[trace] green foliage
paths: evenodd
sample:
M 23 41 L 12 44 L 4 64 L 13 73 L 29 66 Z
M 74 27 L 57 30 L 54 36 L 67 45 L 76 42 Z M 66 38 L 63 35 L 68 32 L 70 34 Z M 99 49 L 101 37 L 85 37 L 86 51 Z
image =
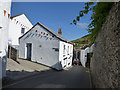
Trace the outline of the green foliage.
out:
M 93 14 L 91 18 L 92 22 L 89 24 L 88 28 L 88 32 L 91 33 L 91 39 L 90 37 L 91 43 L 94 43 L 95 40 L 97 35 L 98 35 L 99 30 L 101 29 L 102 25 L 105 21 L 106 20 L 106 16 L 108 15 L 111 8 L 113 4 L 114 3 L 108 2 L 99 2 L 96 4 L 97 5 L 93 7 Z
M 113 4 L 115 3 L 111 2 L 98 2 L 95 6 L 94 3 L 95 2 L 89 2 L 85 3 L 85 8 L 84 6 L 85 10 L 80 11 L 79 16 L 78 15 L 76 20 L 73 20 L 73 23 L 76 25 L 79 20 L 80 22 L 80 18 L 84 16 L 85 14 L 89 14 L 87 13 L 92 10 L 93 14 L 92 13 L 91 20 L 92 20 L 90 24 L 88 25 L 88 29 L 87 30 L 90 34 L 90 38 L 91 44 L 93 44 L 97 36 L 99 31 L 101 28 L 103 23 L 105 22 L 106 18 L 106 17 L 109 13 L 110 9 L 111 9 Z M 92 6 L 93 4 L 94 6 Z
M 87 35 L 81 38 L 71 41 L 73 43 L 84 44 L 88 44 L 90 36 L 90 34 Z M 79 48 L 81 46 L 74 46 Z
M 81 38 L 71 41 L 72 42 L 82 44 L 88 44 L 88 39 L 89 41 L 90 34 L 87 35 Z

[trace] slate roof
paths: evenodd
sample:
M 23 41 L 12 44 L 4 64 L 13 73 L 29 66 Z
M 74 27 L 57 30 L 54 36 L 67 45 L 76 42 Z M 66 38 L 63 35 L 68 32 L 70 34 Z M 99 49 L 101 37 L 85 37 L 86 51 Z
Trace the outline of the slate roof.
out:
M 60 39 L 64 41 L 66 41 L 66 39 L 53 30 L 42 24 L 43 23 L 38 22 L 39 25 L 44 27 L 45 28 L 54 35 Z
M 49 32 L 54 35 L 59 39 L 63 41 L 67 41 L 67 39 L 66 39 L 53 30 L 42 24 L 42 23 L 39 22 L 35 25 L 27 32 L 22 36 L 18 39 L 20 39 L 21 38 L 34 28 L 36 25 L 39 25 L 45 29 Z

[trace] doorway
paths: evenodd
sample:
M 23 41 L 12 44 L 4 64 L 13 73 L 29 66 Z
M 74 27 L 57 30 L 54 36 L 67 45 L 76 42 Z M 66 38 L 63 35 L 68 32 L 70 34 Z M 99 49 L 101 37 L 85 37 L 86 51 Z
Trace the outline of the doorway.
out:
M 30 60 L 31 60 L 32 48 L 32 44 L 31 43 L 27 43 L 27 59 Z

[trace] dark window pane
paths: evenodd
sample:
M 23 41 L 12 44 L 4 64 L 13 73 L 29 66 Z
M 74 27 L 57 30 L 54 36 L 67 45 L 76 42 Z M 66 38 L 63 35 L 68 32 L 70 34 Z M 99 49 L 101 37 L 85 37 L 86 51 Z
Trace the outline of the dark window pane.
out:
M 22 34 L 24 34 L 25 30 L 25 28 L 22 28 L 21 31 Z

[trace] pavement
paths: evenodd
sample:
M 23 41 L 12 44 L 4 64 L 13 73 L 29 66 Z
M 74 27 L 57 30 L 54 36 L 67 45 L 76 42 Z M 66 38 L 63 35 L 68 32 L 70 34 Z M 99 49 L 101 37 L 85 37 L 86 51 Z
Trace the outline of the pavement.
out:
M 52 69 L 48 67 L 37 63 L 32 62 L 27 60 L 20 59 L 19 58 L 17 62 L 11 59 L 7 59 L 6 75 L 6 76 L 7 77 L 3 78 L 3 86 L 10 83 L 14 81 L 21 80 L 23 78 L 36 74 L 40 72 L 49 70 Z
M 32 72 L 36 70 L 36 71 L 47 70 L 45 69 L 50 69 L 50 68 L 40 64 L 36 63 L 33 62 L 28 60 L 18 59 L 18 62 L 20 63 L 18 63 L 11 59 L 7 59 L 7 70 L 14 71 L 25 71 Z
M 11 83 L 10 84 L 3 87 L 3 89 L 6 88 L 90 88 L 90 79 L 88 69 L 85 68 L 81 66 L 72 66 L 71 68 L 60 71 L 58 71 L 51 69 L 48 70 L 43 72 L 39 72 L 31 76 L 23 78 L 15 82 Z

